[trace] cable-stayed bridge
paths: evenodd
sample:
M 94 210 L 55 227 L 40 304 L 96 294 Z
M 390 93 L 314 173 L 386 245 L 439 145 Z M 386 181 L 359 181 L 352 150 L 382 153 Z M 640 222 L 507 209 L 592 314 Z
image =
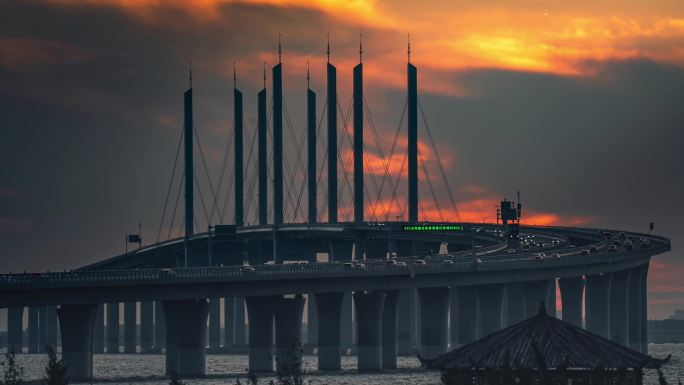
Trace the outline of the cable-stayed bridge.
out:
M 233 165 L 228 178 L 228 151 L 217 184 L 213 185 L 195 127 L 192 85 L 184 94 L 184 123 L 156 243 L 73 271 L 0 275 L 0 307 L 8 308 L 8 350 L 23 352 L 23 312 L 28 309 L 28 352 L 38 352 L 44 344 L 57 344 L 57 335 L 61 335 L 61 350 L 73 379 L 91 378 L 93 352 L 119 352 L 119 304 L 124 303 L 124 352 L 142 351 L 166 352 L 166 372 L 187 376 L 204 375 L 206 351 L 249 352 L 249 371 L 268 372 L 286 356 L 285 352 L 294 341 L 317 355 L 319 370 L 340 370 L 341 354 L 358 354 L 358 370 L 396 369 L 396 355 L 417 353 L 430 358 L 534 314 L 542 300 L 555 310 L 559 287 L 563 319 L 641 351 L 646 351 L 647 281 L 649 258 L 670 249 L 669 239 L 653 235 L 584 228 L 521 226 L 521 206 L 504 200 L 500 209 L 501 224 L 462 223 L 418 95 L 417 67 L 407 63 L 407 96 L 390 151 L 385 154 L 363 92 L 363 63 L 353 68 L 353 97 L 346 112 L 338 101 L 336 67 L 327 62 L 327 96 L 322 115 L 316 114 L 316 93 L 307 89 L 306 130 L 295 132 L 282 93 L 283 64 L 279 62 L 272 70 L 272 100 L 267 107 L 266 81 L 257 96 L 258 116 L 256 129 L 245 139 L 242 92 L 235 87 L 233 128 L 228 147 L 232 147 Z M 437 171 L 428 167 L 418 141 L 419 114 L 437 164 Z M 427 187 L 440 221 L 429 222 L 418 195 L 421 179 Z M 393 176 L 390 167 L 406 116 L 406 147 L 399 172 Z M 373 172 L 363 128 L 369 127 L 383 170 Z M 434 182 L 441 180 L 449 197 L 449 210 L 440 207 Z M 197 233 L 196 195 L 210 230 Z M 199 189 L 197 168 L 208 179 L 209 199 Z M 288 134 L 293 145 L 294 161 L 282 151 Z M 233 195 L 233 221 L 226 221 L 229 200 L 226 191 Z M 407 176 L 407 200 L 399 193 L 402 176 Z M 181 191 L 184 197 L 184 213 L 178 213 Z M 199 150 L 200 166 L 194 165 L 194 150 Z M 431 170 L 440 173 L 437 179 L 429 177 Z M 171 240 L 160 240 L 165 229 Z M 341 150 L 346 143 L 351 148 L 346 155 Z M 305 313 L 307 330 L 301 333 Z M 327 142 L 320 139 L 325 126 Z M 178 228 L 183 236 L 171 238 Z

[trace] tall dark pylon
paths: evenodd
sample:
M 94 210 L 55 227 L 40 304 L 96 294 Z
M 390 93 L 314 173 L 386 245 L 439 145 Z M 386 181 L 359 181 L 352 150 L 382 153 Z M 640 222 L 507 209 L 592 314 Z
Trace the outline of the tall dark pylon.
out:
M 235 225 L 241 227 L 244 225 L 244 216 L 243 199 L 244 195 L 243 158 L 243 104 L 242 93 L 237 89 L 236 78 L 236 72 L 234 67 L 234 144 L 235 148 L 234 152 L 235 182 Z
M 337 189 L 337 114 L 336 67 L 330 63 L 330 45 L 328 36 L 327 57 L 328 57 L 327 68 L 327 125 L 328 129 L 327 133 L 328 141 L 328 223 L 337 223 L 338 217 L 337 199 L 338 201 Z
M 317 223 L 317 191 L 316 187 L 317 183 L 316 176 L 317 167 L 316 163 L 316 94 L 310 88 L 310 78 L 309 69 L 307 69 L 307 127 L 308 167 L 308 223 Z
M 418 173 L 417 128 L 417 68 L 410 63 L 411 48 L 409 39 L 408 46 L 407 80 L 408 96 L 408 147 L 407 151 L 408 155 L 408 206 L 409 222 L 414 223 L 418 222 Z
M 258 181 L 258 189 L 259 225 L 266 225 L 268 222 L 268 214 L 267 210 L 268 204 L 267 178 L 268 172 L 267 155 L 267 131 L 266 92 L 266 69 L 264 64 L 264 83 L 263 88 L 258 94 Z
M 360 46 L 359 53 L 360 62 L 353 70 L 353 162 L 354 184 L 354 222 L 359 224 L 364 222 L 364 191 L 363 176 L 364 172 L 363 151 L 363 117 L 364 113 L 363 98 L 363 78 L 362 55 L 362 42 L 360 39 Z
M 185 178 L 185 235 L 188 236 L 194 234 L 194 212 L 193 199 L 194 185 L 193 162 L 193 115 L 192 92 L 192 69 L 190 64 L 189 79 L 189 88 L 184 94 L 184 124 Z
M 274 224 L 279 225 L 283 223 L 283 164 L 282 141 L 282 76 L 281 49 L 280 38 L 279 40 L 278 53 L 279 59 L 279 63 L 273 67 L 273 138 L 273 174 L 274 178 L 273 187 L 274 211 Z

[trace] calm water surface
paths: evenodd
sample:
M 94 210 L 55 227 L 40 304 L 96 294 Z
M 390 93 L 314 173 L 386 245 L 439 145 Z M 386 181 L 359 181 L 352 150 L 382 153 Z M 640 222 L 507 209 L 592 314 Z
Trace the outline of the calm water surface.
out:
M 421 371 L 417 358 L 410 357 L 400 357 L 398 362 L 399 370 L 373 374 L 360 374 L 355 372 L 356 357 L 343 357 L 343 369 L 342 373 L 328 374 L 316 371 L 317 360 L 315 356 L 305 356 L 304 361 L 306 382 L 315 385 L 347 385 L 368 384 L 387 385 L 391 384 L 436 385 L 440 383 L 438 371 Z M 167 384 L 168 380 L 163 378 L 165 361 L 163 355 L 143 355 L 119 354 L 115 355 L 95 354 L 94 359 L 94 383 L 105 384 L 115 384 L 148 385 Z M 247 366 L 247 355 L 207 355 L 207 370 L 208 378 L 187 380 L 188 385 L 204 385 L 235 384 L 235 377 L 244 377 Z M 671 353 L 672 359 L 663 369 L 669 381 L 675 384 L 678 377 L 684 381 L 684 344 L 651 344 L 648 352 L 655 357 L 665 357 Z M 18 361 L 25 371 L 25 379 L 32 380 L 41 378 L 47 360 L 45 355 L 25 354 L 16 356 Z M 657 373 L 648 371 L 645 384 L 657 385 Z M 266 385 L 270 377 L 262 377 L 259 382 Z

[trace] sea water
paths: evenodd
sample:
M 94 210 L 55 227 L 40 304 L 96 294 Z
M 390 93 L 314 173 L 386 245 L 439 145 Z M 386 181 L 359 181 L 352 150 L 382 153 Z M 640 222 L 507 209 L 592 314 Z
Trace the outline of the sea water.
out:
M 305 384 L 317 385 L 354 385 L 367 384 L 388 385 L 392 384 L 431 385 L 440 385 L 440 376 L 438 371 L 421 369 L 416 357 L 398 357 L 398 370 L 375 373 L 356 373 L 356 356 L 342 356 L 342 372 L 330 373 L 316 371 L 317 361 L 316 356 L 303 356 Z M 95 354 L 93 359 L 94 375 L 93 384 L 113 384 L 150 385 L 167 384 L 168 380 L 164 378 L 165 358 L 162 354 Z M 247 355 L 230 355 L 208 354 L 206 358 L 207 366 L 207 378 L 183 380 L 187 385 L 206 385 L 235 384 L 237 377 L 245 385 L 246 381 Z M 650 344 L 649 352 L 653 357 L 662 358 L 672 355 L 671 361 L 662 368 L 670 384 L 676 385 L 679 377 L 684 383 L 684 344 Z M 39 380 L 43 375 L 47 359 L 46 354 L 17 354 L 17 363 L 24 368 L 25 380 Z M 657 385 L 657 373 L 653 371 L 646 371 L 644 384 Z M 267 384 L 273 377 L 266 376 L 258 378 L 259 384 Z

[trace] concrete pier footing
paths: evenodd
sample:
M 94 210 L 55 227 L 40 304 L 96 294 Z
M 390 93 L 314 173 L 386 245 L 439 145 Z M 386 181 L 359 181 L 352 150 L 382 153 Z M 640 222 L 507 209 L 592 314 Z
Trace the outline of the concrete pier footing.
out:
M 563 278 L 559 279 L 559 285 L 563 307 L 562 308 L 562 319 L 567 322 L 579 327 L 583 327 L 583 305 L 584 287 L 585 285 L 584 278 L 580 276 L 581 277 L 567 278 Z
M 258 297 L 249 297 L 245 298 L 247 309 L 248 321 L 250 326 L 248 358 L 248 367 L 249 372 L 273 372 L 273 333 L 274 311 L 274 297 L 270 296 L 260 296 Z
M 276 367 L 278 370 L 289 367 L 300 358 L 296 356 L 300 354 L 302 345 L 301 338 L 302 320 L 305 300 L 301 293 L 292 298 L 286 297 L 276 297 L 274 301 L 274 314 L 276 335 L 275 342 Z
M 480 318 L 480 338 L 484 337 L 490 334 L 501 330 L 503 326 L 503 318 L 504 302 L 506 291 L 506 284 L 490 284 L 484 285 L 478 287 L 479 306 Z
M 446 352 L 448 340 L 448 321 L 450 290 L 446 287 L 442 288 L 422 288 L 418 289 L 418 293 L 420 304 L 420 337 L 421 355 L 425 358 L 433 358 Z
M 397 338 L 397 330 L 398 322 L 397 318 L 398 310 L 398 302 L 399 290 L 386 291 L 386 293 L 383 310 L 382 321 L 382 369 L 397 369 L 397 355 L 398 351 Z
M 163 308 L 166 325 L 166 374 L 174 374 L 182 377 L 189 376 L 202 376 L 206 374 L 206 354 L 205 350 L 206 342 L 206 329 L 209 306 L 207 299 L 199 300 L 183 300 L 163 301 Z
M 586 306 L 586 329 L 605 338 L 610 338 L 610 298 L 612 274 L 604 274 L 602 275 L 591 275 L 587 276 L 586 281 L 585 308 Z
M 382 323 L 384 302 L 386 294 L 382 292 L 355 292 L 353 295 L 354 305 L 357 318 L 357 348 L 358 360 L 357 367 L 359 371 L 377 371 L 382 370 Z
M 92 379 L 93 360 L 92 341 L 94 323 L 97 316 L 98 305 L 65 305 L 57 309 L 61 334 L 62 344 L 62 353 L 61 357 L 63 361 L 68 367 L 68 374 L 72 380 L 80 381 Z
M 342 305 L 345 293 L 319 293 L 315 294 L 316 308 L 318 316 L 318 369 L 321 370 L 333 371 L 341 369 L 341 352 L 340 339 L 341 335 L 340 326 Z

